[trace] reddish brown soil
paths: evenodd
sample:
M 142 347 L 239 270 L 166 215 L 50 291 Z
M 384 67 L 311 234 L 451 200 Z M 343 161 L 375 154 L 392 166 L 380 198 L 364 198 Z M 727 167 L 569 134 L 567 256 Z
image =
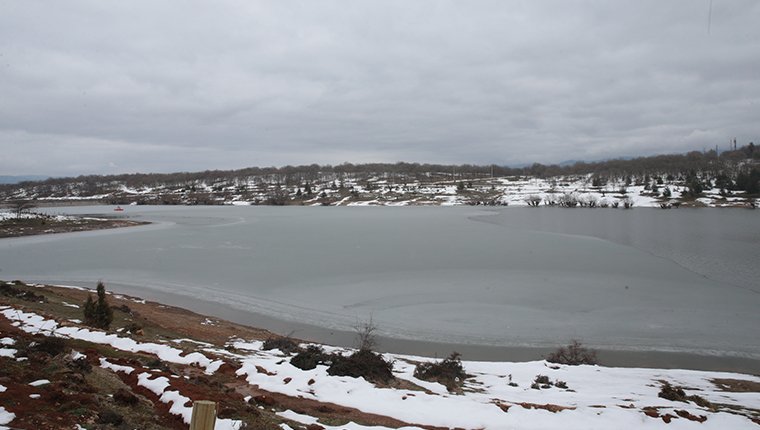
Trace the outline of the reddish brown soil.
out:
M 211 399 L 218 402 L 217 410 L 220 418 L 242 419 L 255 429 L 279 429 L 278 424 L 284 421 L 272 411 L 291 410 L 316 417 L 335 426 L 352 421 L 365 425 L 380 425 L 392 428 L 415 425 L 432 430 L 446 430 L 439 427 L 423 426 L 334 404 L 268 392 L 248 383 L 243 376 L 236 375 L 237 363 L 228 361 L 213 375 L 205 375 L 200 368 L 159 362 L 156 356 L 115 351 L 111 347 L 79 341 L 67 341 L 76 344 L 76 350 L 85 353 L 96 377 L 89 374 L 79 376 L 64 372 L 59 375 L 46 373 L 50 360 L 64 360 L 60 355 L 25 370 L 15 364 L 15 359 L 0 358 L 0 382 L 9 389 L 0 395 L 0 405 L 18 416 L 12 423 L 13 427 L 33 429 L 71 427 L 75 424 L 97 424 L 98 416 L 106 409 L 116 409 L 129 424 L 138 428 L 158 428 L 183 429 L 187 427 L 179 417 L 169 414 L 169 405 L 160 402 L 156 394 L 137 384 L 137 374 L 150 369 L 154 376 L 168 376 L 172 389 L 193 400 Z M 120 324 L 135 323 L 145 328 L 143 336 L 134 336 L 136 340 L 146 342 L 169 338 L 189 338 L 223 347 L 231 337 L 262 340 L 274 336 L 270 332 L 215 319 L 213 324 L 201 324 L 209 318 L 187 310 L 151 302 L 139 303 L 127 296 L 108 296 Z M 57 312 L 81 312 L 56 305 L 64 301 L 68 303 L 82 303 L 91 292 L 59 287 L 16 284 L 16 288 L 25 289 L 47 297 L 48 303 L 27 302 L 17 298 L 0 297 L 0 304 L 5 304 L 55 318 Z M 43 396 L 34 403 L 8 401 L 13 398 L 27 398 L 36 388 L 26 385 L 29 381 L 44 378 L 51 380 L 50 389 L 67 380 L 84 381 L 77 392 L 62 388 L 65 399 L 62 404 L 60 395 Z M 141 398 L 138 406 L 130 407 L 114 404 L 113 395 L 120 388 Z M 29 341 L 31 336 L 10 325 L 7 319 L 0 316 L 0 337 L 8 336 Z M 109 362 L 138 369 L 130 375 L 99 368 L 99 357 L 106 357 Z M 307 429 L 298 423 L 288 422 L 294 429 Z M 76 408 L 70 408 L 72 400 L 78 402 Z M 252 396 L 249 404 L 244 401 L 245 396 Z M 147 410 L 154 424 L 148 424 Z M 13 368 L 3 365 L 13 360 Z M 71 324 L 62 319 L 57 316 L 60 323 Z M 103 383 L 102 378 L 111 378 Z

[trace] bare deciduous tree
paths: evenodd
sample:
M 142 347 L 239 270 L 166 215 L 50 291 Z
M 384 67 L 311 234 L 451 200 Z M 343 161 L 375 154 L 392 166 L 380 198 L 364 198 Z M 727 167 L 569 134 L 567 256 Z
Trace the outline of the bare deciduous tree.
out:
M 374 323 L 371 315 L 369 321 L 358 322 L 354 329 L 355 330 L 360 351 L 373 351 L 378 344 L 376 332 L 378 327 Z

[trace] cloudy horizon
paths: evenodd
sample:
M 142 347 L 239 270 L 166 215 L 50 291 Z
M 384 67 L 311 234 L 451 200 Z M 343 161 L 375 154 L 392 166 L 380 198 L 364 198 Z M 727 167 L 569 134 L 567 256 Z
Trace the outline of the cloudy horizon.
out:
M 760 3 L 750 0 L 605 2 L 601 1 L 274 1 L 165 2 L 43 1 L 3 1 L 0 12 L 0 175 L 71 175 L 190 171 L 266 166 L 384 162 L 517 165 L 673 153 L 727 147 L 734 137 L 740 145 L 757 140 L 760 112 Z

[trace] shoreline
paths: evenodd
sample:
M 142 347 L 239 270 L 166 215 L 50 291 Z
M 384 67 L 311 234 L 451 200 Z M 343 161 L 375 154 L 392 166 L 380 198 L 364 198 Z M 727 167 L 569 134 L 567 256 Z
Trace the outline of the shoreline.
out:
M 225 305 L 176 294 L 120 284 L 108 284 L 112 296 L 123 296 L 131 300 L 145 300 L 154 307 L 172 310 L 172 315 L 193 315 L 188 321 L 178 322 L 177 327 L 184 327 L 190 332 L 194 332 L 191 326 L 198 318 L 215 321 L 253 333 L 265 333 L 263 340 L 267 337 L 291 337 L 304 342 L 351 348 L 356 346 L 356 336 L 355 332 L 335 330 L 303 323 L 299 323 L 229 307 Z M 606 367 L 669 369 L 733 372 L 760 376 L 760 360 L 746 357 L 725 355 L 705 355 L 688 352 L 647 350 L 600 349 L 593 348 L 597 351 L 600 364 Z M 522 362 L 539 361 L 560 346 L 548 347 L 502 346 L 438 342 L 397 338 L 378 335 L 378 352 L 436 358 L 443 358 L 456 351 L 469 361 L 496 362 Z M 45 283 L 46 288 L 51 287 L 62 291 L 81 291 L 72 295 L 84 299 L 84 294 L 95 292 L 87 287 L 55 285 Z

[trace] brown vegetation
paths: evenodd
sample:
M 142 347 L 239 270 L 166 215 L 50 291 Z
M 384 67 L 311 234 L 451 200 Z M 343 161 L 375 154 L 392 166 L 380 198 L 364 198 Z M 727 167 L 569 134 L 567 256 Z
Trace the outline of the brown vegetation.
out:
M 97 230 L 135 226 L 149 224 L 146 222 L 142 222 L 120 219 L 79 219 L 57 220 L 52 217 L 47 217 L 41 216 L 36 218 L 12 218 L 0 221 L 0 238 L 47 234 Z
M 598 364 L 598 361 L 596 351 L 587 348 L 582 345 L 580 341 L 573 339 L 569 345 L 560 347 L 555 351 L 549 354 L 546 359 L 549 362 L 568 365 L 593 365 Z
M 415 367 L 414 376 L 419 379 L 428 381 L 437 382 L 445 386 L 450 392 L 459 392 L 465 380 L 468 376 L 465 371 L 461 363 L 461 355 L 455 351 L 450 356 L 438 362 L 426 362 L 420 363 Z

